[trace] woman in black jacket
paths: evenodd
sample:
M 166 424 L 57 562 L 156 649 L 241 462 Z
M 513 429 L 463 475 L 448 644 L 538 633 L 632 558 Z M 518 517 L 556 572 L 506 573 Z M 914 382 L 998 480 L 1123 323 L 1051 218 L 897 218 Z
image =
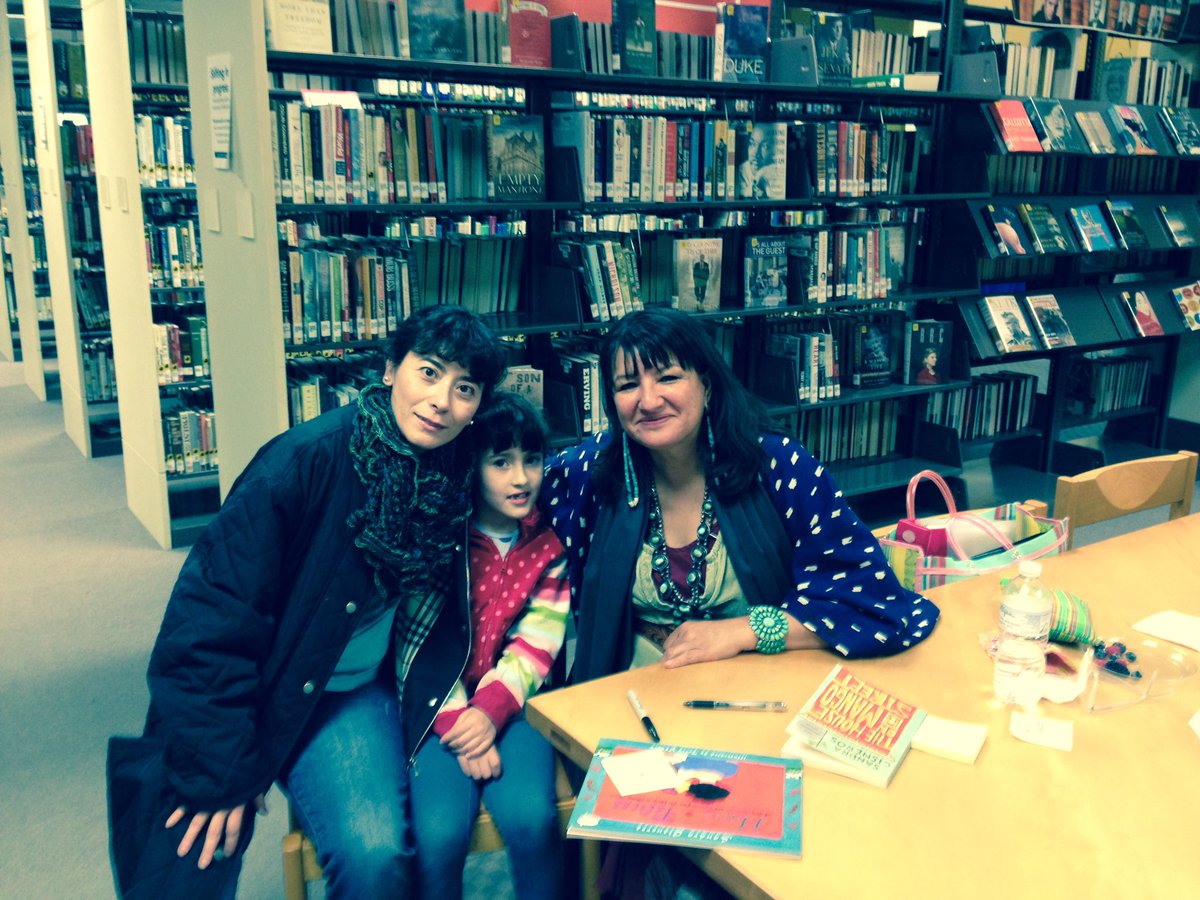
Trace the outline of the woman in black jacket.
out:
M 149 666 L 150 709 L 142 738 L 113 738 L 109 752 L 110 832 L 118 893 L 131 898 L 232 896 L 261 795 L 278 779 L 318 849 L 331 896 L 407 896 L 407 765 L 464 665 L 470 640 L 464 552 L 471 466 L 469 440 L 457 440 L 504 371 L 504 355 L 494 335 L 475 315 L 459 307 L 423 308 L 403 323 L 391 340 L 383 382 L 363 388 L 357 402 L 287 431 L 266 444 L 241 474 L 215 519 L 188 556 L 171 596 Z

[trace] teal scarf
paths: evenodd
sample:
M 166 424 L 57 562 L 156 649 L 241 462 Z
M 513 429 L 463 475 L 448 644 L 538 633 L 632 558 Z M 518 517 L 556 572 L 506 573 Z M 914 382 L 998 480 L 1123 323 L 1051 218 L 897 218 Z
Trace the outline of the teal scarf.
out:
M 383 601 L 443 587 L 451 575 L 450 565 L 455 545 L 461 541 L 469 508 L 470 466 L 449 446 L 418 454 L 400 432 L 390 403 L 391 389 L 384 384 L 372 384 L 361 391 L 358 400 L 358 412 L 349 447 L 355 469 L 368 494 L 366 504 L 347 519 L 348 526 L 358 530 L 355 542 L 375 570 L 375 582 Z

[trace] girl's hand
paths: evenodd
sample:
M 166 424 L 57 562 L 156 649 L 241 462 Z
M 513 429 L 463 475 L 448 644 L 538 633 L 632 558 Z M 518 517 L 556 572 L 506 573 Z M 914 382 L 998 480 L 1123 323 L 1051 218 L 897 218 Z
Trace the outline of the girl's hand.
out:
M 202 811 L 194 814 L 177 849 L 177 855 L 182 858 L 189 853 L 201 831 L 207 826 L 204 842 L 198 861 L 198 869 L 206 869 L 214 859 L 219 860 L 233 855 L 237 848 L 245 813 L 252 805 L 258 814 L 266 814 L 265 797 L 260 793 L 251 804 L 212 812 Z M 181 806 L 176 809 L 166 821 L 165 828 L 172 828 L 188 814 L 186 808 Z
M 499 754 L 495 747 L 491 747 L 480 756 L 472 757 L 461 755 L 457 757 L 460 767 L 465 775 L 473 780 L 482 781 L 500 777 L 502 770 Z
M 468 707 L 458 718 L 453 726 L 440 741 L 459 756 L 478 757 L 493 747 L 496 735 L 496 728 L 493 722 L 481 711 L 475 708 Z

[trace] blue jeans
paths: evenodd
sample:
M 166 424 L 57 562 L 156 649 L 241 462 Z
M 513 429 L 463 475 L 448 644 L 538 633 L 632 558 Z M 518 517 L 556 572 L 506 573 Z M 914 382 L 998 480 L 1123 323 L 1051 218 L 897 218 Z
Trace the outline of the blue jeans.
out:
M 348 692 L 325 692 L 297 745 L 301 748 L 280 783 L 307 835 L 314 841 L 327 883 L 328 898 L 408 898 L 411 858 L 406 811 L 408 788 L 407 764 L 395 686 L 377 681 Z
M 506 844 L 517 900 L 559 900 L 563 895 L 563 869 L 561 839 L 556 804 L 553 748 L 521 717 L 510 722 L 495 744 L 501 758 L 502 774 L 498 779 L 480 783 L 469 778 L 461 771 L 456 756 L 431 735 L 421 747 L 410 776 L 410 787 L 418 880 L 424 900 L 460 900 L 463 895 L 463 872 L 473 823 L 483 800 Z

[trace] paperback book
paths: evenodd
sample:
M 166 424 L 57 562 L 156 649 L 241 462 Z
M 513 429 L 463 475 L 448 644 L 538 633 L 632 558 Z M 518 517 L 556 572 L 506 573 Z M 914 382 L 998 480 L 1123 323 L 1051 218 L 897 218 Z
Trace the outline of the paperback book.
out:
M 1183 320 L 1189 329 L 1195 331 L 1200 330 L 1200 282 L 1178 287 L 1171 290 Z
M 1160 119 L 1164 127 L 1175 146 L 1176 151 L 1181 155 L 1200 155 L 1200 126 L 1197 122 L 1192 110 L 1185 108 L 1178 109 L 1170 108 L 1159 108 Z
M 851 84 L 852 68 L 852 50 L 850 28 L 846 16 L 828 13 L 819 13 L 813 30 L 816 46 L 819 81 L 820 85 L 847 85 Z
M 1144 337 L 1164 335 L 1164 330 L 1151 304 L 1147 293 L 1143 290 L 1135 291 L 1121 291 L 1121 298 L 1129 314 L 1131 323 L 1138 334 Z
M 1081 245 L 1088 252 L 1108 251 L 1118 249 L 1117 243 L 1105 221 L 1098 204 L 1087 204 L 1082 206 L 1069 208 L 1069 215 Z
M 951 354 L 953 331 L 953 323 L 933 320 L 917 320 L 908 323 L 905 331 L 904 368 L 906 384 L 929 385 L 941 384 L 949 380 L 952 366 Z
M 743 4 L 723 3 L 717 7 L 717 17 L 714 62 L 714 80 L 727 82 L 760 83 L 767 81 L 766 64 L 769 7 Z
M 1181 211 L 1177 208 L 1166 204 L 1158 205 L 1158 210 L 1161 222 L 1177 247 L 1190 247 L 1196 245 L 1196 239 Z
M 1118 151 L 1101 112 L 1093 110 L 1081 110 L 1075 112 L 1075 118 L 1083 133 L 1086 142 L 1091 152 L 1095 154 L 1114 154 Z
M 788 238 L 771 236 L 750 236 L 745 240 L 744 303 L 747 308 L 781 307 L 787 304 L 787 256 Z
M 878 787 L 887 787 L 910 749 L 913 736 L 927 715 L 918 707 L 866 682 L 838 663 L 831 671 L 787 727 L 790 737 L 781 751 L 786 756 L 798 756 L 810 767 L 841 774 Z
M 1152 142 L 1150 133 L 1138 110 L 1134 106 L 1116 105 L 1109 109 L 1109 117 L 1123 152 L 1133 155 L 1153 155 L 1158 153 Z
M 982 298 L 979 302 L 980 311 L 999 352 L 1003 354 L 1016 352 L 1031 351 L 1036 349 L 1028 323 L 1014 295 L 999 295 Z
M 1122 248 L 1128 250 L 1144 249 L 1149 247 L 1149 240 L 1132 203 L 1128 200 L 1105 200 L 1104 207 L 1114 236 Z
M 1070 245 L 1056 216 L 1046 203 L 1022 203 L 1017 206 L 1018 213 L 1030 236 L 1035 252 L 1040 254 L 1070 251 Z
M 511 64 L 518 67 L 547 68 L 551 66 L 551 30 L 549 13 L 545 4 L 526 0 L 500 0 L 508 6 L 508 33 Z
M 492 114 L 488 120 L 487 138 L 488 144 L 488 200 L 540 200 L 544 197 L 545 181 L 543 124 L 541 116 Z
M 675 240 L 673 246 L 673 266 L 675 277 L 675 308 L 687 311 L 715 311 L 720 307 L 723 241 L 719 238 L 690 238 Z
M 568 827 L 568 836 L 690 847 L 745 850 L 800 856 L 802 845 L 803 764 L 797 760 L 662 744 L 607 739 L 600 740 L 583 780 Z
M 1024 101 L 1025 109 L 1044 152 L 1070 152 L 1085 153 L 1089 150 L 1086 140 L 1075 123 L 1058 100 L 1042 98 L 1031 98 Z
M 1002 256 L 1015 255 L 1021 256 L 1033 253 L 1033 246 L 1014 207 L 1006 205 L 989 204 L 984 207 L 984 217 L 988 221 L 997 253 Z
M 1074 346 L 1076 342 L 1056 299 L 1053 294 L 1026 295 L 1025 300 L 1042 343 L 1048 349 L 1070 346 Z
M 1043 148 L 1023 103 L 1019 100 L 1009 99 L 995 100 L 987 106 L 1006 149 L 1011 152 L 1042 152 Z

